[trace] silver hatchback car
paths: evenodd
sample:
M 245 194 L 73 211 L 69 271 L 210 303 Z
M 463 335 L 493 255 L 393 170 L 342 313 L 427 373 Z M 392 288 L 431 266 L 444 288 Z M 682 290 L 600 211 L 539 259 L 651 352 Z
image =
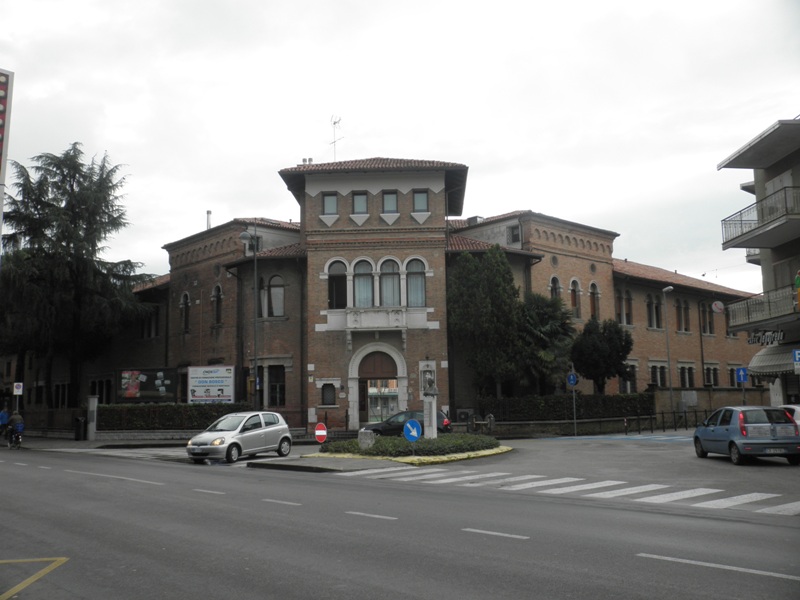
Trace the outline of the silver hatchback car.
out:
M 262 452 L 275 451 L 281 457 L 288 455 L 291 451 L 292 441 L 290 430 L 284 419 L 278 412 L 239 412 L 226 415 L 218 419 L 204 431 L 190 439 L 186 448 L 188 456 L 196 463 L 201 463 L 206 459 L 224 459 L 229 463 L 234 463 L 242 456 L 253 456 Z
M 696 428 L 694 435 L 694 445 L 697 456 L 703 459 L 710 453 L 727 454 L 735 465 L 742 465 L 749 456 L 783 457 L 792 465 L 800 465 L 800 434 L 797 424 L 785 409 L 778 407 L 754 406 L 721 407 Z

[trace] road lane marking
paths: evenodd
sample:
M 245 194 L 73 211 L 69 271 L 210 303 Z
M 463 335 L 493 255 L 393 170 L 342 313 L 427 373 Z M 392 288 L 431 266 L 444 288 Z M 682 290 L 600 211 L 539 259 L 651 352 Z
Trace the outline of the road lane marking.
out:
M 20 592 L 69 560 L 67 557 L 58 557 L 56 558 L 28 559 L 6 560 L 0 560 L 0 564 L 40 562 L 50 562 L 52 563 L 31 576 L 6 592 L 0 594 L 0 600 L 9 600 L 15 597 Z
M 384 474 L 399 471 L 406 471 L 416 469 L 418 467 L 408 466 L 398 467 L 376 468 L 354 471 L 337 473 L 337 475 L 346 477 L 379 474 Z
M 393 479 L 401 481 L 405 481 L 405 479 L 397 479 L 398 477 L 402 477 L 406 475 L 410 472 L 414 472 L 417 475 L 431 473 L 437 473 L 437 476 L 442 475 L 446 469 L 442 468 L 424 468 L 412 467 L 413 471 L 397 472 L 369 476 L 370 479 Z
M 628 482 L 622 481 L 607 480 L 599 482 L 576 485 L 562 488 L 550 489 L 541 491 L 542 494 L 562 494 L 600 488 L 626 484 Z
M 579 481 L 583 481 L 583 478 L 575 478 L 568 477 L 564 478 L 540 481 L 530 482 L 501 488 L 501 489 L 511 491 L 527 489 L 538 487 L 543 487 L 551 485 L 556 485 L 564 483 L 569 483 Z
M 397 517 L 393 517 L 389 516 L 373 514 L 353 511 L 346 511 L 345 515 L 346 514 L 357 516 L 361 516 L 371 518 L 387 520 L 397 520 Z
M 665 556 L 653 555 L 644 553 L 640 553 L 635 556 L 645 558 L 666 561 L 718 569 L 733 571 L 744 573 L 759 575 L 791 580 L 800 581 L 800 576 L 789 575 L 778 573 L 719 564 Z
M 656 484 L 651 484 L 647 485 L 643 485 L 634 487 L 589 494 L 584 495 L 584 497 L 599 498 L 613 498 L 621 496 L 630 495 L 663 489 L 669 487 L 668 485 Z
M 709 508 L 726 508 L 743 504 L 760 501 L 759 500 L 772 498 L 780 496 L 779 494 L 757 493 L 751 493 L 722 499 L 703 502 L 691 505 L 694 507 Z
M 539 475 L 525 475 L 521 476 L 518 476 L 497 480 L 485 482 L 481 482 L 461 484 L 464 487 L 481 486 L 496 484 L 510 483 L 513 482 L 526 481 L 532 479 L 541 479 L 547 476 Z
M 65 470 L 65 472 L 70 473 L 86 475 L 107 478 L 147 484 L 152 485 L 165 485 L 164 483 L 145 480 L 112 475 L 97 473 L 80 471 L 72 470 Z
M 428 481 L 425 483 L 434 484 L 452 483 L 456 482 L 467 481 L 479 479 L 483 479 L 507 475 L 510 473 L 500 472 L 493 473 L 487 473 L 474 475 L 468 475 L 460 477 L 454 477 L 433 481 Z
M 800 515 L 800 502 L 795 502 L 758 510 L 755 512 L 790 516 L 795 515 Z
M 192 491 L 200 493 L 203 493 L 217 495 L 224 495 L 227 493 L 220 491 L 209 490 L 201 489 L 193 489 Z
M 474 473 L 474 471 L 452 471 L 448 473 L 430 473 L 421 475 L 417 475 L 405 477 L 393 478 L 393 481 L 399 481 L 403 482 L 410 481 L 415 481 L 438 478 L 443 476 L 451 474 L 455 475 Z
M 491 531 L 468 528 L 463 528 L 462 531 L 467 532 L 508 538 L 524 540 L 530 539 L 530 536 L 524 536 L 515 534 L 511 534 L 500 532 Z
M 302 506 L 302 504 L 301 503 L 271 499 L 262 499 L 263 502 L 267 502 L 269 503 L 285 505 L 294 506 Z
M 694 488 L 694 489 L 647 497 L 646 498 L 634 499 L 635 502 L 660 503 L 665 503 L 708 494 L 723 492 L 724 490 L 705 488 Z

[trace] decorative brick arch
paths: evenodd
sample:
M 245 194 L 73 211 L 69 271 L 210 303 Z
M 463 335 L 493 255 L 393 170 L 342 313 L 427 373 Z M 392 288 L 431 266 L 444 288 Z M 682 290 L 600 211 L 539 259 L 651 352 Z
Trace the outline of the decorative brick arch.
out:
M 365 345 L 354 352 L 348 367 L 349 428 L 357 430 L 359 426 L 359 368 L 363 359 L 373 352 L 380 352 L 389 356 L 395 362 L 398 385 L 398 400 L 399 410 L 406 410 L 408 406 L 408 369 L 405 358 L 402 353 L 392 346 L 381 342 L 373 342 Z

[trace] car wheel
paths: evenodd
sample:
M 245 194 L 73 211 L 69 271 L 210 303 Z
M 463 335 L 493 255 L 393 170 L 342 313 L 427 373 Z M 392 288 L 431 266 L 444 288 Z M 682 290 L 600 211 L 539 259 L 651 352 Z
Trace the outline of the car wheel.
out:
M 789 464 L 795 466 L 800 465 L 800 456 L 796 455 L 792 456 L 787 456 L 786 458 Z
M 195 465 L 196 464 L 203 464 L 205 461 L 205 459 L 199 458 L 194 458 L 192 459 Z
M 240 450 L 238 446 L 233 443 L 228 449 L 226 455 L 226 461 L 229 463 L 236 463 L 240 456 Z
M 709 454 L 703 448 L 701 440 L 698 438 L 694 438 L 694 444 L 695 450 L 697 457 L 702 458 L 706 458 Z
M 284 437 L 280 442 L 278 446 L 277 451 L 278 456 L 284 457 L 290 454 L 292 444 L 290 439 Z
M 744 457 L 741 453 L 738 447 L 735 443 L 731 442 L 729 446 L 729 453 L 731 461 L 734 465 L 740 465 L 744 464 Z

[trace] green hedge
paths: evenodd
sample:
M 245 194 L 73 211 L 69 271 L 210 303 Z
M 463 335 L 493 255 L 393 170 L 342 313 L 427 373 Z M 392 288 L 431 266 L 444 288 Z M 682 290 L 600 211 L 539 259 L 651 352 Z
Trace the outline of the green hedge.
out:
M 552 396 L 534 396 L 497 399 L 484 397 L 478 398 L 478 411 L 482 417 L 492 413 L 496 421 L 555 421 L 573 418 L 573 398 L 571 394 Z M 654 396 L 649 394 L 611 395 L 584 395 L 575 393 L 575 410 L 577 419 L 599 419 L 651 414 L 654 410 Z
M 144 404 L 98 405 L 98 430 L 201 430 L 206 428 L 215 420 L 221 416 L 233 412 L 252 410 L 252 405 L 247 403 L 221 404 Z
M 345 453 L 369 456 L 399 457 L 404 456 L 438 456 L 491 449 L 496 448 L 500 445 L 497 439 L 489 436 L 466 434 L 440 434 L 436 439 L 422 438 L 412 443 L 401 437 L 377 436 L 373 446 L 362 450 L 357 439 L 325 442 L 320 448 L 320 452 L 327 453 Z

